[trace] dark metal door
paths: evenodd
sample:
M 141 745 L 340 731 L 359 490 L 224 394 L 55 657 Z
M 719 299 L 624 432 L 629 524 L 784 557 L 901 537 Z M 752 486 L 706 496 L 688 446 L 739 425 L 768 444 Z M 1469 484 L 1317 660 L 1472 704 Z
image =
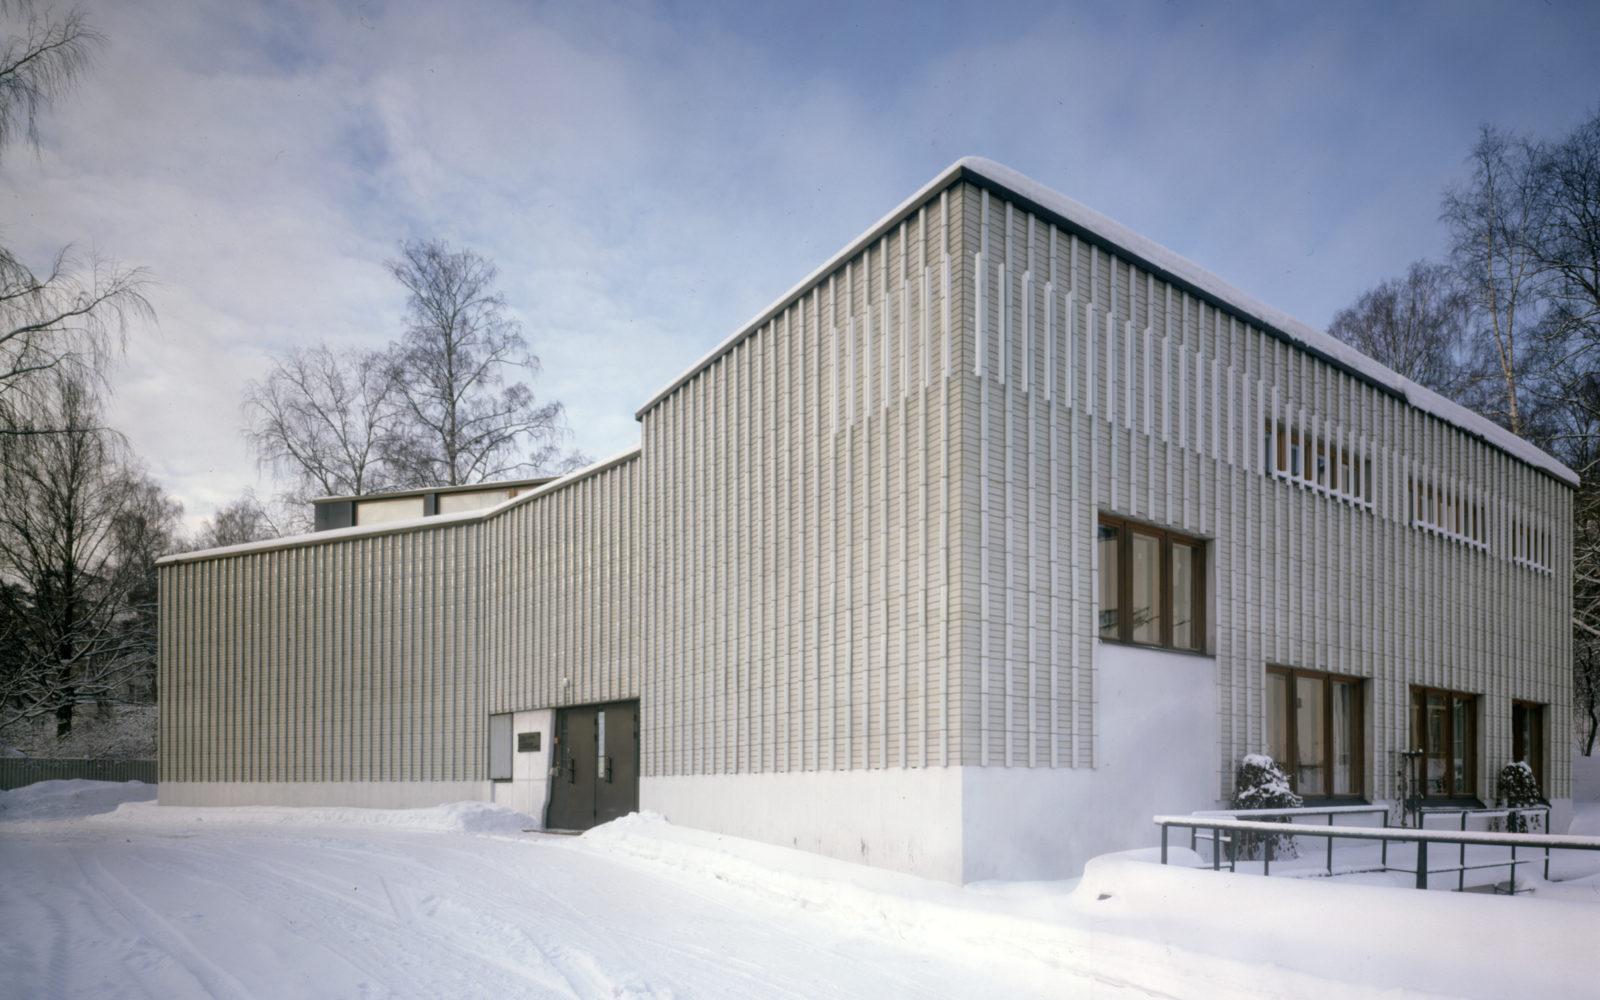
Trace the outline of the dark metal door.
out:
M 548 828 L 564 830 L 582 830 L 594 826 L 594 807 L 596 768 L 596 714 L 592 707 L 559 710 L 557 714 L 557 742 L 555 758 L 555 773 L 551 779 L 551 792 L 546 824 Z
M 637 700 L 557 710 L 555 763 L 546 827 L 559 830 L 583 830 L 627 814 L 638 809 L 639 749 L 639 713 Z
M 638 702 L 624 702 L 601 706 L 598 710 L 597 731 L 604 731 L 604 741 L 597 741 L 597 753 L 603 764 L 596 788 L 595 824 L 603 823 L 637 811 L 639 767 L 638 748 Z

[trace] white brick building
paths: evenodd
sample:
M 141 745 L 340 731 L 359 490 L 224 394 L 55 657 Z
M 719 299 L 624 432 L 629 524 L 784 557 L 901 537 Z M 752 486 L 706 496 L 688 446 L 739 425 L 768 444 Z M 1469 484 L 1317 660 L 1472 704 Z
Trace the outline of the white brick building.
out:
M 1093 853 L 1154 841 L 1152 813 L 1215 806 L 1245 752 L 1274 752 L 1306 795 L 1383 801 L 1394 794 L 1399 750 L 1425 745 L 1430 793 L 1441 799 L 1491 799 L 1495 772 L 1515 755 L 1530 759 L 1561 817 L 1569 806 L 1571 473 L 1548 456 L 1117 225 L 999 165 L 968 158 L 949 168 L 642 406 L 639 448 L 475 510 L 469 497 L 433 498 L 459 512 L 364 525 L 355 503 L 315 535 L 172 557 L 162 563 L 162 801 L 410 804 L 492 797 L 578 827 L 642 804 L 677 821 L 954 880 L 1067 874 Z

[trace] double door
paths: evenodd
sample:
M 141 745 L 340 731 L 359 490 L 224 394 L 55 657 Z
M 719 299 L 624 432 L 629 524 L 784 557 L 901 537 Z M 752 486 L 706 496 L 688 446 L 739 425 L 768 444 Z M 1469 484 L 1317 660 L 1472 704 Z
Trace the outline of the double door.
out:
M 559 709 L 557 713 L 555 754 L 546 827 L 559 830 L 584 830 L 638 810 L 639 750 L 639 712 L 637 700 Z

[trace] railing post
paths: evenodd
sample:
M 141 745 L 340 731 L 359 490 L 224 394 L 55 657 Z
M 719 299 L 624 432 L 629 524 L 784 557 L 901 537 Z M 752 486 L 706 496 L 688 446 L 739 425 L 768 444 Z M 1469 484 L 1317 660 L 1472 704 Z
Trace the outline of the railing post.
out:
M 1275 835 L 1271 834 L 1267 834 L 1264 841 L 1264 865 L 1263 872 L 1264 876 L 1270 875 L 1270 867 L 1275 839 Z
M 1428 886 L 1427 857 L 1427 841 L 1420 838 L 1417 842 L 1416 880 L 1416 888 L 1426 890 Z
M 1387 870 L 1387 852 L 1388 840 L 1385 838 L 1381 840 L 1381 864 Z M 1383 830 L 1388 828 L 1388 813 L 1386 809 L 1381 817 Z
M 1467 844 L 1463 841 L 1459 846 L 1460 848 L 1459 852 L 1458 891 L 1464 891 L 1465 864 L 1467 849 Z M 1466 829 L 1467 813 L 1462 811 L 1460 821 L 1460 830 L 1465 833 Z
M 1544 857 L 1543 876 L 1546 881 L 1549 881 L 1550 847 L 1544 847 Z M 1546 827 L 1548 833 L 1548 821 Z
M 1510 867 L 1509 894 L 1514 896 L 1516 888 L 1515 884 L 1516 872 L 1516 865 L 1517 849 L 1515 843 L 1511 847 L 1511 857 L 1512 863 Z
M 1212 852 L 1213 868 L 1214 871 L 1220 871 L 1220 849 L 1221 845 L 1220 834 L 1220 828 L 1213 828 L 1213 848 Z
M 1161 864 L 1165 866 L 1168 862 L 1168 840 L 1169 828 L 1164 822 L 1161 826 Z
M 1326 838 L 1327 842 L 1327 850 L 1326 854 L 1328 875 L 1331 877 L 1333 873 L 1333 844 L 1334 838 L 1330 835 Z M 1328 818 L 1328 826 L 1333 827 L 1333 813 L 1329 811 Z

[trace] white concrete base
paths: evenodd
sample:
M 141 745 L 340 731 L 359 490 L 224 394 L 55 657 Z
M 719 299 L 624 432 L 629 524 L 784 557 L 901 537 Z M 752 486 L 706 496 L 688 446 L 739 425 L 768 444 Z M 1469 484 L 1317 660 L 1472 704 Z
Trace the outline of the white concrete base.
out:
M 1160 843 L 1154 814 L 1216 808 L 1219 789 L 1216 666 L 1212 658 L 1103 644 L 1098 649 L 1097 759 L 1095 768 L 977 767 L 645 778 L 641 782 L 641 805 L 681 824 L 954 882 L 994 879 L 1054 879 L 1074 877 L 1094 855 Z
M 491 799 L 490 783 L 486 781 L 434 782 L 182 782 L 162 781 L 157 784 L 158 804 L 178 806 L 238 806 L 242 805 L 355 807 L 360 808 L 422 808 L 462 801 L 486 801 Z
M 493 801 L 536 818 L 538 830 L 544 828 L 550 790 L 549 773 L 553 760 L 553 748 L 555 733 L 555 709 L 515 712 L 513 719 L 513 740 L 519 734 L 533 732 L 541 733 L 540 751 L 513 751 L 513 778 L 509 781 L 491 782 Z
M 696 776 L 646 777 L 640 780 L 641 809 L 662 813 L 671 822 L 948 881 L 962 880 L 961 807 L 961 768 L 941 769 L 842 771 Z
M 1155 814 L 1218 808 L 1218 710 L 1215 661 L 1211 658 L 1100 642 L 1095 652 L 1098 682 L 1094 768 L 991 767 L 963 769 L 963 881 L 995 879 L 1055 879 L 1076 877 L 1088 859 L 1103 853 L 1159 844 L 1159 829 L 1151 820 Z

